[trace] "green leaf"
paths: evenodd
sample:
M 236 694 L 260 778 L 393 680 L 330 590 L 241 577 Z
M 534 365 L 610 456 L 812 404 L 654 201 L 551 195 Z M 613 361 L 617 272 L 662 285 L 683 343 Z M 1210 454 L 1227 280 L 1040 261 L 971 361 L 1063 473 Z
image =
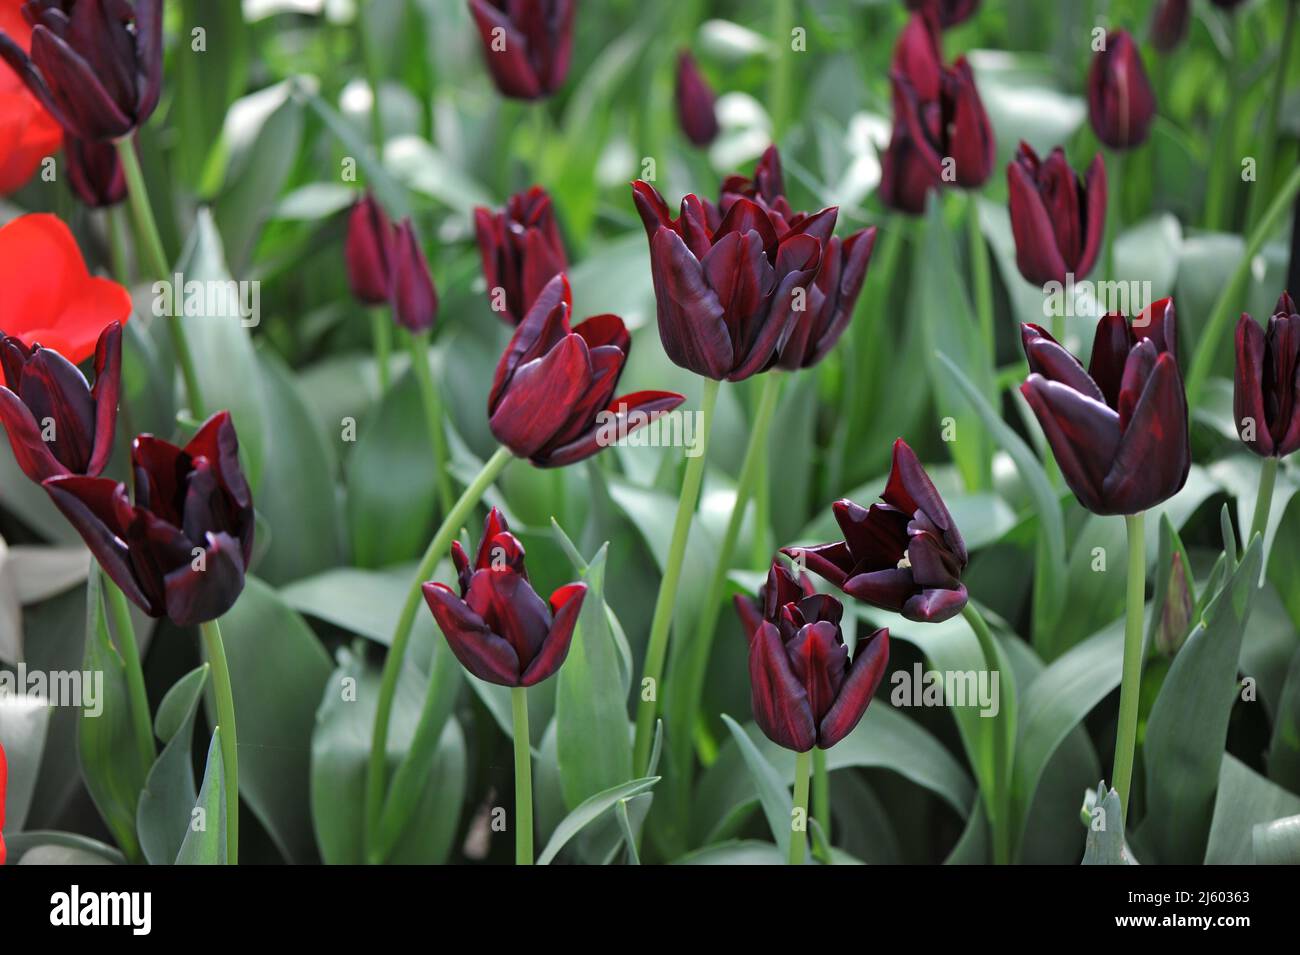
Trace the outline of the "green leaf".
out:
M 154 733 L 165 745 L 151 770 L 137 810 L 137 825 L 141 846 L 147 861 L 154 865 L 170 864 L 176 859 L 189 829 L 190 812 L 198 797 L 190 761 L 194 722 L 210 668 L 205 664 L 189 672 L 173 685 L 159 706 L 154 723 Z
M 245 87 L 249 68 L 249 36 L 239 4 L 208 5 L 198 0 L 182 0 L 179 36 L 186 39 L 173 47 L 173 84 L 175 102 L 171 113 L 176 127 L 173 143 L 177 175 L 190 187 L 198 187 L 230 105 Z M 192 32 L 197 26 L 204 30 L 204 49 L 193 50 Z
M 548 865 L 572 838 L 623 800 L 649 790 L 658 782 L 660 777 L 655 776 L 633 780 L 596 794 L 586 800 L 566 816 L 556 828 L 544 850 L 537 858 L 537 865 Z
M 5 835 L 9 864 L 22 863 L 28 853 L 39 853 L 41 858 L 30 860 L 37 864 L 70 865 L 104 864 L 127 865 L 128 861 L 118 849 L 88 837 L 73 833 L 43 830 L 35 830 L 26 832 L 15 832 Z
M 678 858 L 674 863 L 678 865 L 783 865 L 788 861 L 779 848 L 770 843 L 753 840 L 733 840 L 705 847 Z
M 1293 653 L 1279 701 L 1267 758 L 1267 764 L 1270 777 L 1276 782 L 1294 792 L 1300 792 L 1300 648 Z
M 0 693 L 0 747 L 5 751 L 8 768 L 8 780 L 5 798 L 5 826 L 12 831 L 20 830 L 24 827 L 36 788 L 47 740 L 52 709 L 45 700 Z
M 228 809 L 224 793 L 224 770 L 219 742 L 220 727 L 212 735 L 203 779 L 192 813 L 186 821 L 185 835 L 175 860 L 176 865 L 222 865 L 226 863 L 226 823 Z
M 335 568 L 293 583 L 281 589 L 280 596 L 290 607 L 307 616 L 319 619 L 385 646 L 390 644 L 401 610 L 413 581 L 417 565 L 410 563 L 377 570 L 343 567 Z M 437 635 L 436 626 L 430 614 L 422 612 L 416 616 L 411 646 L 432 646 Z M 441 579 L 440 573 L 449 572 L 450 563 L 442 563 L 435 571 L 435 579 Z
M 785 782 L 742 727 L 724 713 L 721 718 L 728 728 L 743 758 L 774 839 L 783 857 L 788 854 L 791 835 L 791 820 L 793 808 L 793 801 L 790 790 Z
M 1255 825 L 1252 832 L 1252 840 L 1255 864 L 1286 865 L 1300 864 L 1300 814 Z
M 368 187 L 372 189 L 384 207 L 395 220 L 411 214 L 411 208 L 406 190 L 381 163 L 370 143 L 360 135 L 359 131 L 316 93 L 307 90 L 302 83 L 295 85 L 295 95 L 321 118 L 329 130 L 338 140 L 344 155 L 354 158 L 365 173 Z
M 1255 861 L 1255 827 L 1300 814 L 1300 797 L 1270 782 L 1228 753 L 1223 753 L 1213 818 L 1204 859 L 1206 865 L 1249 864 Z M 1275 847 L 1265 846 L 1266 853 Z
M 1137 864 L 1125 843 L 1121 802 L 1118 792 L 1112 788 L 1107 792 L 1103 783 L 1098 787 L 1096 798 L 1101 802 L 1099 807 L 1094 806 L 1090 814 L 1092 822 L 1089 827 L 1086 846 L 1081 865 L 1120 865 Z

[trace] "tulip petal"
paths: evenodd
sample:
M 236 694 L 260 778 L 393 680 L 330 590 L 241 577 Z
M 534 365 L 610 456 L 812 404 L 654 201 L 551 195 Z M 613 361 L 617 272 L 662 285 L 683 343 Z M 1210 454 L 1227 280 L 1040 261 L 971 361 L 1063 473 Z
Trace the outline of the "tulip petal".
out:
M 549 607 L 536 593 L 526 579 L 509 569 L 477 571 L 473 576 L 466 600 L 467 605 L 482 618 L 486 625 L 513 647 L 521 668 L 526 668 L 539 653 L 551 627 L 552 619 Z
M 889 568 L 860 573 L 848 578 L 841 586 L 843 593 L 882 609 L 900 612 L 910 598 L 918 592 L 910 570 L 905 568 Z
M 98 476 L 106 466 L 113 450 L 121 381 L 121 350 L 122 328 L 120 323 L 114 322 L 104 328 L 97 343 L 94 362 L 95 380 L 91 393 L 95 408 L 94 436 L 91 455 L 85 471 L 90 476 Z
M 37 64 L 53 99 L 58 102 L 63 114 L 70 122 L 70 129 L 82 138 L 94 140 L 116 139 L 131 132 L 134 127 L 133 119 L 124 113 L 105 88 L 89 63 L 66 43 L 42 24 L 33 29 L 31 60 Z
M 493 633 L 478 614 L 443 584 L 429 582 L 422 584 L 422 591 L 437 623 L 454 655 L 472 675 L 493 684 L 513 687 L 519 685 L 519 663 L 516 653 L 507 641 Z
M 758 629 L 763 624 L 763 617 L 753 600 L 743 594 L 734 594 L 733 599 L 733 604 L 741 621 L 743 630 L 748 641 L 752 641 Z
M 1039 326 L 1026 324 L 1022 326 L 1022 338 L 1024 350 L 1031 372 L 1037 373 L 1050 380 L 1056 381 L 1099 401 L 1105 401 L 1104 394 L 1075 357 Z
M 880 629 L 865 637 L 859 639 L 848 675 L 840 689 L 834 704 L 822 719 L 818 728 L 817 745 L 823 749 L 828 749 L 845 738 L 859 723 L 884 675 L 889 655 L 889 634 L 887 629 Z
M 1057 244 L 1056 233 L 1037 185 L 1020 162 L 1012 162 L 1007 169 L 1010 219 L 1016 251 L 1017 266 L 1023 277 L 1032 284 L 1043 285 L 1052 282 L 1064 283 L 1069 269 Z
M 782 548 L 781 552 L 795 561 L 807 570 L 818 575 L 833 585 L 842 588 L 847 576 L 853 569 L 856 562 L 847 544 L 842 541 L 810 547 L 792 547 Z
M 1274 449 L 1274 442 L 1267 418 L 1263 389 L 1265 350 L 1265 331 L 1249 314 L 1243 313 L 1238 322 L 1235 334 L 1236 357 L 1234 383 L 1234 423 L 1241 439 L 1248 449 L 1261 456 L 1270 456 Z M 1253 434 L 1247 441 L 1247 433 Z
M 546 453 L 541 459 L 534 457 L 532 462 L 540 467 L 562 467 L 591 457 L 614 440 L 618 440 L 632 433 L 682 404 L 686 397 L 673 392 L 642 391 L 615 398 L 605 410 L 609 417 L 594 419 L 589 430 L 575 439 Z
M 1176 494 L 1186 482 L 1191 463 L 1188 428 L 1188 410 L 1183 383 L 1175 359 L 1166 352 L 1159 355 L 1119 446 L 1103 486 L 1103 497 L 1107 509 L 1096 513 L 1135 514 L 1150 508 Z
M 96 412 L 89 385 L 77 367 L 53 350 L 42 348 L 36 350 L 24 368 L 19 395 L 43 430 L 53 424 L 52 439 L 49 443 L 51 451 L 70 473 L 86 473 L 93 445 Z
M 825 621 L 807 622 L 784 646 L 795 676 L 804 687 L 814 721 L 818 721 L 832 708 L 848 667 L 848 652 L 835 624 Z
M 538 295 L 517 327 L 496 368 L 488 405 L 489 412 L 497 406 L 518 366 L 547 354 L 569 332 L 568 317 L 571 304 L 571 293 L 567 277 L 562 273 L 553 278 Z
M 67 475 L 72 472 L 53 455 L 50 447 L 42 438 L 42 430 L 26 404 L 10 388 L 0 388 L 0 423 L 4 426 L 14 457 L 24 474 L 33 481 L 42 482 L 48 478 Z
M 125 523 L 132 511 L 125 485 L 106 478 L 68 476 L 50 478 L 42 483 L 53 502 L 78 532 L 102 568 L 125 595 L 148 613 L 155 615 L 159 612 L 153 608 L 134 577 L 125 540 Z
M 240 541 L 224 533 L 206 534 L 200 569 L 191 561 L 164 576 L 166 614 L 171 621 L 180 626 L 194 626 L 220 617 L 234 605 L 244 587 L 245 569 Z
M 470 0 L 470 10 L 480 34 L 486 63 L 499 90 L 506 96 L 529 100 L 539 98 L 543 93 L 540 82 L 528 57 L 528 41 L 503 12 L 484 0 Z
M 1059 383 L 1032 373 L 1021 387 L 1021 391 L 1033 410 L 1049 442 L 1066 482 L 1084 507 L 1095 513 L 1105 513 L 1102 494 L 1103 482 L 1120 442 L 1119 415 L 1109 406 Z
M 1094 158 L 1085 175 L 1086 198 L 1084 208 L 1084 244 L 1079 260 L 1072 266 L 1077 279 L 1082 279 L 1090 273 L 1096 262 L 1101 249 L 1105 230 L 1108 199 L 1108 186 L 1106 169 L 1102 155 L 1098 153 Z
M 809 751 L 816 744 L 816 728 L 806 691 L 794 673 L 777 629 L 772 623 L 764 621 L 750 644 L 749 666 L 751 683 L 751 702 L 756 723 L 769 739 L 781 746 L 799 752 Z
M 525 363 L 516 370 L 504 394 L 490 416 L 489 425 L 494 437 L 519 457 L 531 457 L 547 445 L 564 427 L 571 412 L 591 383 L 592 368 L 585 342 L 578 335 L 568 335 L 544 356 Z
M 923 623 L 938 623 L 949 619 L 961 612 L 968 602 L 968 594 L 965 585 L 958 583 L 955 588 L 926 588 L 916 595 L 907 600 L 900 612 L 907 619 Z
M 677 233 L 667 228 L 659 228 L 652 241 L 651 258 L 660 336 L 666 355 L 677 365 L 716 380 L 726 377 L 733 364 L 733 348 L 728 328 L 723 318 L 725 311 L 718 297 L 706 280 L 703 268 Z
M 554 616 L 550 629 L 538 654 L 527 667 L 520 682 L 521 686 L 534 686 L 556 673 L 567 657 L 580 611 L 587 591 L 587 585 L 583 583 L 573 583 L 557 589 L 551 596 L 550 605 Z

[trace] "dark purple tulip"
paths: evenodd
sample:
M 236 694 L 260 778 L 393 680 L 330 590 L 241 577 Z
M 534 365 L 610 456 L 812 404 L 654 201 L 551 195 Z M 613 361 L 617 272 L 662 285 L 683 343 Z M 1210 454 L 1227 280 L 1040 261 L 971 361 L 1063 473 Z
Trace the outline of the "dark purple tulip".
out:
M 134 505 L 124 484 L 106 478 L 73 476 L 50 478 L 43 483 L 51 498 L 76 529 L 107 574 L 130 599 L 152 617 L 166 616 L 180 626 L 190 626 L 218 618 L 231 608 L 242 591 L 254 541 L 254 513 L 250 489 L 238 462 L 238 439 L 228 411 L 212 416 L 183 449 L 149 435 L 138 436 L 131 447 L 135 492 Z
M 488 403 L 489 426 L 496 439 L 518 457 L 528 458 L 538 467 L 561 467 L 592 456 L 606 445 L 682 404 L 684 396 L 672 392 L 644 391 L 613 397 L 627 359 L 631 339 L 621 319 L 613 314 L 592 316 L 570 330 L 571 293 L 566 276 L 560 274 L 546 285 L 514 334 L 497 367 Z
M 1018 269 L 1026 280 L 1039 286 L 1052 282 L 1065 283 L 1067 274 L 1081 280 L 1092 270 L 1101 249 L 1107 204 L 1107 183 L 1105 166 L 1100 153 L 1095 157 L 1084 180 L 1072 170 L 1061 147 L 1055 147 L 1043 163 L 1030 146 L 1022 142 L 1016 155 L 1007 168 L 1010 219 L 1015 243 Z
M 947 29 L 963 22 L 972 17 L 979 7 L 979 0 L 904 0 L 909 10 L 917 11 L 932 8 L 942 28 Z
M 1104 48 L 1095 54 L 1088 74 L 1088 99 L 1090 123 L 1099 140 L 1113 149 L 1125 149 L 1139 146 L 1147 139 L 1156 111 L 1155 99 L 1137 45 L 1126 30 L 1115 30 L 1107 34 Z
M 697 147 L 709 146 L 715 139 L 720 131 L 716 115 L 714 93 L 700 72 L 694 59 L 689 52 L 683 51 L 679 56 L 676 77 L 675 94 L 679 123 L 688 140 Z
M 943 69 L 937 79 L 937 95 L 924 99 L 905 73 L 896 70 L 892 75 L 895 124 L 905 124 L 917 159 L 927 165 L 934 176 L 942 182 L 954 182 L 962 188 L 977 188 L 987 180 L 994 167 L 995 142 L 990 122 L 975 85 L 973 74 L 965 58 L 959 58 L 951 69 Z M 947 177 L 946 163 L 951 160 L 951 176 Z
M 94 360 L 95 384 L 91 387 L 78 368 L 55 351 L 35 345 L 29 349 L 20 340 L 0 334 L 0 357 L 4 387 L 0 387 L 0 421 L 4 426 L 17 463 L 30 480 L 40 482 L 55 476 L 78 475 L 96 477 L 104 470 L 112 451 L 120 390 L 121 368 L 121 324 L 115 321 L 104 328 L 97 341 Z
M 808 289 L 817 276 L 824 244 L 831 238 L 838 210 L 834 206 L 789 222 L 762 203 L 737 196 L 715 229 L 709 226 L 710 208 L 695 195 L 684 197 L 679 218 L 673 219 L 664 199 L 651 184 L 639 180 L 633 184 L 634 199 L 649 238 L 660 335 L 667 356 L 679 366 L 716 380 L 742 380 L 771 367 L 810 297 Z
M 923 159 L 922 154 L 913 140 L 905 124 L 896 122 L 893 127 L 891 139 L 882 163 L 882 176 L 879 188 L 880 199 L 890 209 L 911 215 L 919 215 L 925 212 L 928 192 L 942 188 L 942 181 L 936 171 Z
M 394 240 L 394 229 L 386 213 L 372 194 L 368 192 L 354 204 L 349 215 L 345 247 L 345 258 L 348 278 L 354 297 L 363 304 L 374 306 L 386 304 L 389 299 L 389 282 Z
M 520 322 L 544 286 L 554 277 L 567 269 L 567 259 L 550 196 L 540 186 L 534 186 L 527 191 L 511 196 L 503 210 L 497 212 L 481 207 L 475 209 L 475 223 L 483 270 L 490 297 L 496 298 L 496 289 L 503 289 L 505 309 L 501 314 L 513 326 Z
M 63 144 L 69 184 L 82 203 L 94 209 L 114 205 L 123 201 L 127 194 L 126 180 L 116 148 L 112 143 L 82 140 L 68 134 Z
M 1191 18 L 1191 0 L 1157 0 L 1153 13 L 1149 31 L 1152 44 L 1159 52 L 1168 53 L 1177 48 L 1186 38 Z
M 1186 395 L 1176 359 L 1176 317 L 1172 301 L 1164 298 L 1148 307 L 1131 323 L 1121 314 L 1106 315 L 1098 323 L 1088 370 L 1038 325 L 1022 325 L 1023 343 L 1031 373 L 1020 389 L 1036 414 L 1069 487 L 1087 510 L 1100 515 L 1134 515 L 1174 496 L 1186 482 L 1191 463 Z
M 469 8 L 480 33 L 487 65 L 498 90 L 507 97 L 530 100 L 550 95 L 562 86 L 568 73 L 571 57 L 575 0 L 469 0 Z
M 889 632 L 883 628 L 860 638 L 851 664 L 839 626 L 843 608 L 832 596 L 816 595 L 782 605 L 777 621 L 763 620 L 750 640 L 749 657 L 752 707 L 756 723 L 768 738 L 782 747 L 798 752 L 830 748 L 848 735 L 861 720 L 884 674 L 888 662 Z
M 1285 457 L 1300 448 L 1300 315 L 1291 296 L 1284 292 L 1279 299 L 1266 331 L 1248 313 L 1241 316 L 1236 331 L 1236 358 L 1234 392 L 1234 416 L 1238 433 L 1246 447 L 1260 456 Z
M 392 250 L 392 268 L 390 276 L 389 299 L 395 321 L 412 333 L 420 333 L 432 327 L 436 319 L 438 310 L 438 298 L 426 258 L 409 218 L 402 220 L 395 229 Z
M 959 613 L 967 604 L 967 591 L 960 579 L 968 560 L 966 546 L 947 508 L 912 449 L 900 438 L 894 444 L 891 472 L 880 502 L 864 508 L 847 499 L 837 502 L 832 509 L 845 540 L 809 548 L 783 548 L 783 552 L 853 597 L 918 622 L 941 622 Z
M 23 6 L 23 15 L 33 26 L 30 57 L 13 39 L 0 33 L 0 54 L 65 130 L 79 138 L 104 142 L 129 135 L 149 118 L 159 101 L 162 77 L 162 0 L 139 0 L 133 5 L 122 0 L 31 0 Z
M 933 101 L 939 98 L 943 66 L 941 43 L 941 31 L 937 10 L 931 6 L 926 6 L 911 17 L 896 41 L 890 64 L 890 76 L 900 75 L 923 101 Z
M 509 687 L 532 686 L 555 674 L 566 659 L 587 587 L 584 583 L 571 583 L 556 590 L 547 602 L 542 600 L 530 585 L 524 565 L 524 547 L 510 532 L 502 512 L 493 507 L 486 520 L 483 537 L 473 567 L 458 542 L 453 543 L 452 555 L 458 574 L 459 596 L 448 586 L 432 582 L 423 583 L 423 594 L 454 655 L 471 674 L 488 682 Z
M 786 604 L 817 595 L 808 575 L 796 575 L 781 561 L 774 558 L 765 582 L 759 589 L 755 599 L 742 594 L 735 594 L 733 601 L 747 638 L 751 641 L 764 620 L 775 622 L 779 621 L 781 610 Z

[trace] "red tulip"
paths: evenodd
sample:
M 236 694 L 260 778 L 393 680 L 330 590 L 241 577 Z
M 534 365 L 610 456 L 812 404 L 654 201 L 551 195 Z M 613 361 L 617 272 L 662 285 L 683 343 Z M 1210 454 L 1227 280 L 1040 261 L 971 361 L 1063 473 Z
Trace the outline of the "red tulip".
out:
M 1248 449 L 1261 456 L 1283 458 L 1300 448 L 1300 315 L 1291 296 L 1284 292 L 1279 299 L 1266 331 L 1246 313 L 1241 316 L 1236 331 L 1236 358 L 1234 392 L 1234 418 L 1239 435 Z
M 690 53 L 683 51 L 679 56 L 676 78 L 675 93 L 679 123 L 688 140 L 697 147 L 709 146 L 720 132 L 715 110 L 715 96 Z
M 0 228 L 0 286 L 5 292 L 0 298 L 0 330 L 31 348 L 39 343 L 77 365 L 94 353 L 102 331 L 114 322 L 126 323 L 133 307 L 127 290 L 111 280 L 90 276 L 72 234 L 61 220 L 49 214 L 31 214 L 19 217 Z
M 30 349 L 21 342 L 0 332 L 0 365 L 3 369 L 4 387 L 0 387 L 0 421 L 4 426 L 16 460 L 29 479 L 40 482 L 52 476 L 75 475 L 99 476 L 112 453 L 121 379 L 121 325 L 114 322 L 102 331 L 95 352 L 95 383 L 92 389 L 78 368 L 55 351 L 37 345 Z
M 438 298 L 426 258 L 410 220 L 406 218 L 397 225 L 393 237 L 389 298 L 394 320 L 401 326 L 414 333 L 422 332 L 434 326 L 438 311 Z
M 63 135 L 62 127 L 45 109 L 39 100 L 29 92 L 18 74 L 11 69 L 0 67 L 0 196 L 7 195 L 22 187 L 35 172 L 43 159 L 57 151 Z M 8 35 L 23 51 L 29 51 L 31 44 L 31 28 L 20 12 L 25 0 L 0 0 L 0 34 Z
M 925 161 L 905 124 L 895 122 L 890 141 L 882 163 L 882 176 L 879 188 L 880 199 L 890 209 L 912 215 L 924 214 L 928 192 L 941 188 L 942 182 L 937 171 Z
M 491 297 L 496 301 L 498 289 L 502 290 L 505 308 L 499 313 L 513 325 L 518 325 L 544 286 L 554 277 L 567 269 L 567 260 L 550 196 L 540 186 L 534 186 L 527 191 L 511 196 L 503 210 L 497 212 L 481 207 L 475 209 L 475 223 L 484 276 Z
M 786 604 L 817 595 L 811 580 L 807 575 L 793 573 L 783 561 L 773 558 L 765 584 L 761 585 L 755 598 L 750 598 L 742 594 L 737 594 L 732 598 L 746 636 L 751 641 L 764 620 L 776 623 L 780 618 L 780 612 Z
M 1122 314 L 1105 315 L 1098 323 L 1088 370 L 1041 327 L 1026 324 L 1021 331 L 1031 374 L 1021 388 L 1048 439 L 1066 482 L 1085 509 L 1101 515 L 1136 515 L 1174 496 L 1186 482 L 1191 463 L 1186 396 L 1176 360 L 1176 318 L 1172 301 L 1166 298 L 1148 306 L 1131 325 Z
M 939 23 L 945 29 L 959 24 L 965 21 L 975 14 L 979 6 L 979 0 L 905 0 L 907 8 L 914 11 L 932 9 L 937 17 Z
M 1015 242 L 1018 268 L 1026 280 L 1039 286 L 1052 282 L 1064 284 L 1068 274 L 1080 280 L 1091 271 L 1100 252 L 1105 225 L 1107 186 L 1105 167 L 1100 153 L 1095 157 L 1083 181 L 1070 167 L 1061 147 L 1054 148 L 1045 162 L 1041 162 L 1031 147 L 1022 142 L 1014 159 L 1007 167 L 1010 219 Z
M 919 622 L 941 622 L 959 613 L 967 604 L 967 591 L 960 579 L 968 560 L 965 544 L 948 510 L 913 451 L 901 438 L 894 443 L 892 469 L 880 503 L 864 508 L 846 499 L 834 504 L 834 515 L 844 535 L 844 540 L 809 548 L 791 547 L 782 551 L 851 596 Z
M 538 467 L 560 467 L 593 456 L 602 448 L 606 435 L 624 436 L 681 404 L 685 397 L 672 392 L 646 391 L 613 397 L 630 348 L 630 338 L 620 317 L 608 313 L 589 318 L 570 330 L 571 293 L 567 279 L 562 273 L 548 283 L 516 330 L 497 367 L 488 405 L 490 429 L 497 440 L 519 457 L 529 458 Z
M 1150 28 L 1151 44 L 1159 51 L 1166 54 L 1181 45 L 1187 34 L 1191 16 L 1191 0 L 1158 0 L 1154 8 Z
M 345 247 L 345 258 L 348 278 L 354 297 L 363 304 L 374 306 L 387 303 L 389 296 L 389 278 L 393 254 L 394 230 L 386 212 L 369 191 L 354 204 L 349 215 Z
M 487 518 L 476 560 L 472 566 L 458 541 L 452 544 L 452 557 L 458 573 L 460 597 L 448 586 L 432 582 L 423 583 L 423 594 L 454 655 L 471 674 L 487 682 L 510 687 L 533 686 L 555 674 L 566 659 L 587 587 L 584 583 L 571 583 L 556 590 L 547 602 L 540 598 L 529 583 L 524 564 L 524 547 L 510 532 L 502 512 L 493 507 Z
M 480 33 L 487 65 L 498 90 L 507 97 L 530 100 L 547 96 L 557 91 L 566 79 L 571 59 L 575 0 L 469 0 L 469 8 Z
M 1117 30 L 1107 33 L 1104 47 L 1094 55 L 1088 77 L 1088 97 L 1090 122 L 1099 140 L 1114 149 L 1126 149 L 1140 145 L 1147 139 L 1156 111 L 1155 99 L 1137 45 L 1126 30 Z
M 941 182 L 951 181 L 964 188 L 976 188 L 984 183 L 992 172 L 995 152 L 995 142 L 990 122 L 980 99 L 971 69 L 965 58 L 959 58 L 951 69 L 943 69 L 937 79 L 937 95 L 926 99 L 901 71 L 892 74 L 895 122 L 905 124 L 919 161 L 924 162 Z M 946 177 L 947 163 L 951 161 L 951 177 Z
M 84 204 L 92 208 L 101 208 L 122 202 L 127 197 L 127 184 L 117 149 L 112 143 L 81 140 L 70 134 L 65 138 L 65 160 L 69 182 L 73 191 Z

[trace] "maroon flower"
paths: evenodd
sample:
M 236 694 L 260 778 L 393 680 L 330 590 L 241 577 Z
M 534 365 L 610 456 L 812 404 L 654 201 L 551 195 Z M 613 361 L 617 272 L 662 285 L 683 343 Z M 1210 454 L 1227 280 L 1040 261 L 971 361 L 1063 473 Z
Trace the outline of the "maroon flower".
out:
M 628 354 L 630 338 L 620 317 L 610 314 L 595 315 L 570 330 L 571 293 L 567 279 L 562 273 L 546 285 L 517 329 L 497 367 L 488 405 L 490 429 L 497 440 L 518 457 L 529 458 L 538 467 L 560 467 L 593 456 L 607 443 L 628 434 L 681 404 L 685 397 L 672 392 L 644 391 L 613 397 Z
M 483 270 L 490 296 L 495 302 L 498 288 L 503 291 L 505 308 L 501 314 L 514 326 L 520 322 L 544 286 L 554 277 L 567 269 L 567 260 L 550 197 L 542 187 L 534 186 L 527 191 L 511 196 L 503 210 L 497 213 L 483 207 L 475 208 L 475 223 Z
M 1126 30 L 1115 30 L 1107 34 L 1104 47 L 1094 55 L 1088 77 L 1088 98 L 1090 122 L 1098 138 L 1113 149 L 1125 149 L 1139 146 L 1146 140 L 1155 116 L 1156 104 L 1137 45 Z
M 832 747 L 851 732 L 863 716 L 883 676 L 888 661 L 889 637 L 885 628 L 860 638 L 851 663 L 839 626 L 843 608 L 835 598 L 815 595 L 782 605 L 777 621 L 763 620 L 750 640 L 749 661 L 752 706 L 756 723 L 769 739 L 781 746 L 799 752 Z
M 70 186 L 82 203 L 94 209 L 114 205 L 123 201 L 127 194 L 127 184 L 116 147 L 112 143 L 83 140 L 69 134 L 65 136 L 64 152 Z
M 1238 433 L 1248 449 L 1261 456 L 1283 458 L 1300 448 L 1300 319 L 1295 302 L 1285 291 L 1279 299 L 1266 331 L 1248 313 L 1241 316 L 1236 331 L 1236 358 L 1234 390 L 1234 416 Z
M 136 438 L 131 449 L 136 500 L 131 501 L 125 485 L 107 478 L 74 476 L 52 477 L 43 484 L 52 499 L 77 530 L 106 573 L 128 597 L 152 617 L 166 616 L 180 626 L 191 626 L 217 618 L 231 608 L 242 591 L 254 541 L 254 514 L 250 490 L 239 464 L 237 434 L 227 411 L 212 416 L 183 449 L 146 434 Z
M 1150 24 L 1150 38 L 1153 46 L 1162 53 L 1169 53 L 1180 45 L 1186 37 L 1191 19 L 1191 0 L 1157 0 Z
M 1162 299 L 1141 312 L 1131 325 L 1122 314 L 1109 314 L 1098 322 L 1088 370 L 1038 325 L 1022 325 L 1023 342 L 1031 373 L 1021 389 L 1044 430 L 1065 480 L 1084 508 L 1099 515 L 1135 515 L 1175 495 L 1186 482 L 1191 463 L 1186 395 L 1176 359 L 1176 317 L 1172 300 Z
M 894 444 L 892 469 L 882 497 L 883 502 L 864 508 L 846 499 L 835 503 L 833 513 L 844 535 L 844 540 L 809 548 L 783 548 L 784 553 L 855 598 L 919 622 L 941 622 L 960 612 L 967 602 L 967 591 L 960 579 L 968 560 L 965 544 L 942 499 L 910 447 L 900 438 Z
M 766 581 L 759 589 L 756 598 L 750 598 L 742 594 L 736 594 L 732 599 L 742 623 L 747 639 L 751 640 L 764 620 L 776 622 L 780 619 L 780 611 L 787 604 L 817 594 L 808 575 L 796 575 L 781 561 L 774 558 Z
M 1043 163 L 1029 145 L 1022 142 L 1016 155 L 1007 168 L 1010 219 L 1015 242 L 1018 268 L 1026 280 L 1039 286 L 1052 282 L 1066 283 L 1067 273 L 1080 280 L 1092 270 L 1100 250 L 1104 231 L 1107 196 L 1106 170 L 1101 155 L 1096 155 L 1083 180 L 1071 169 L 1061 147 L 1055 147 Z
M 916 161 L 923 162 L 940 182 L 954 182 L 962 188 L 976 188 L 984 183 L 992 172 L 995 154 L 995 142 L 990 122 L 980 99 L 969 64 L 964 57 L 923 84 L 938 91 L 932 96 L 925 98 L 904 72 L 895 70 L 891 77 L 896 125 L 902 123 L 914 148 Z M 946 173 L 950 161 L 951 175 Z
M 410 219 L 405 217 L 396 227 L 393 237 L 389 297 L 394 320 L 413 334 L 422 332 L 432 327 L 436 319 L 438 310 L 438 298 L 427 261 Z
M 943 29 L 947 29 L 963 22 L 972 17 L 979 7 L 979 0 L 905 0 L 907 8 L 914 11 L 932 9 Z
M 0 54 L 65 130 L 83 140 L 110 141 L 129 135 L 149 118 L 159 101 L 162 77 L 162 0 L 139 0 L 133 5 L 120 0 L 29 0 L 23 8 L 24 17 L 33 25 L 30 56 L 11 37 L 0 33 Z
M 423 594 L 454 655 L 471 674 L 488 682 L 509 687 L 532 686 L 555 674 L 566 658 L 587 588 L 585 583 L 572 583 L 557 589 L 545 603 L 530 585 L 524 564 L 524 547 L 510 532 L 502 512 L 493 507 L 487 518 L 476 559 L 472 567 L 458 541 L 452 544 L 452 557 L 458 573 L 460 596 L 444 584 L 429 582 L 423 584 Z
M 487 65 L 498 90 L 507 97 L 530 100 L 550 95 L 562 86 L 570 67 L 575 0 L 469 0 L 469 8 L 480 33 Z
M 71 475 L 98 476 L 104 469 L 112 452 L 119 397 L 121 372 L 121 324 L 115 321 L 103 329 L 95 346 L 95 383 L 92 389 L 79 369 L 57 352 L 34 344 L 30 349 L 19 340 L 0 333 L 0 358 L 4 387 L 0 387 L 0 422 L 4 425 L 17 463 L 31 480 L 41 482 L 50 477 Z
M 928 192 L 941 188 L 942 181 L 932 167 L 924 161 L 905 124 L 896 123 L 892 129 L 891 139 L 882 163 L 882 176 L 879 188 L 880 199 L 890 209 L 912 215 L 924 214 Z
M 679 54 L 675 90 L 677 110 L 680 125 L 688 140 L 697 147 L 709 146 L 717 137 L 719 130 L 715 109 L 715 96 L 690 53 L 685 51 Z
M 348 278 L 354 297 L 363 304 L 374 306 L 387 303 L 389 296 L 389 278 L 393 253 L 394 230 L 388 216 L 373 195 L 368 190 L 363 197 L 354 204 L 349 215 L 345 247 L 345 258 Z

